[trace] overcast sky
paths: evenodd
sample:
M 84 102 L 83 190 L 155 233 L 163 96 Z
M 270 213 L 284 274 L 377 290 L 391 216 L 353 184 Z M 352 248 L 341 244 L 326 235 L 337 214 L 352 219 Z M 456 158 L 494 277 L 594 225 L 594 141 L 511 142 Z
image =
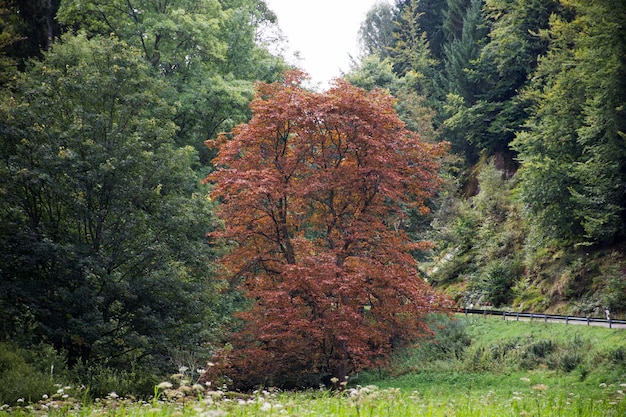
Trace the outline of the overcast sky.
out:
M 350 69 L 350 56 L 358 59 L 358 30 L 366 15 L 373 5 L 384 0 L 265 0 L 270 9 L 276 13 L 281 30 L 287 38 L 292 52 L 299 52 L 301 58 L 300 62 L 289 62 L 297 64 L 311 75 L 315 84 L 322 83 L 322 88 L 331 79 L 339 76 Z

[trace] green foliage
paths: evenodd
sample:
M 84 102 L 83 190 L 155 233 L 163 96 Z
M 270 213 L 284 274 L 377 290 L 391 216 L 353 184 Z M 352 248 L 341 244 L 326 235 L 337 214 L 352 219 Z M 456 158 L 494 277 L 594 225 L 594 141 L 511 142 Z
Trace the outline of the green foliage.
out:
M 558 259 L 551 273 L 536 274 L 537 262 L 547 265 L 543 254 L 559 248 L 586 247 L 592 252 L 607 244 L 619 244 L 624 238 L 625 177 L 624 104 L 626 100 L 623 53 L 626 40 L 622 29 L 626 24 L 623 2 L 550 1 L 468 0 L 428 1 L 397 1 L 395 54 L 390 55 L 393 71 L 400 76 L 412 72 L 425 75 L 432 83 L 420 82 L 418 90 L 435 114 L 433 118 L 437 139 L 450 141 L 452 151 L 464 157 L 467 165 L 482 165 L 480 156 L 502 158 L 499 167 L 508 179 L 514 175 L 513 192 L 516 201 L 510 200 L 504 228 L 498 228 L 499 219 L 468 214 L 468 210 L 458 210 L 459 220 L 441 219 L 435 223 L 444 236 L 436 236 L 443 248 L 437 256 L 447 266 L 437 265 L 437 280 L 457 283 L 459 276 L 481 281 L 485 275 L 479 271 L 494 257 L 506 257 L 511 264 L 523 263 L 528 272 L 528 286 L 520 285 L 517 290 L 541 286 L 544 294 L 515 295 L 527 305 L 548 307 L 562 290 L 550 287 L 562 277 Z M 599 289 L 608 285 L 599 281 L 592 286 L 586 273 L 583 282 L 574 284 L 590 294 L 583 303 L 598 305 Z M 474 175 L 465 173 L 457 179 L 464 198 L 472 195 Z M 456 246 L 448 245 L 454 224 L 466 240 L 457 239 Z M 464 273 L 458 267 L 461 254 L 468 267 Z M 399 108 L 413 97 L 399 95 Z M 624 309 L 623 301 L 612 300 L 614 308 Z M 471 231 L 466 227 L 473 222 L 479 222 Z M 472 240 L 480 243 L 481 250 L 473 246 Z M 446 269 L 457 276 L 445 275 Z
M 362 51 L 366 56 L 376 54 L 383 58 L 388 56 L 393 43 L 394 24 L 393 21 L 393 8 L 387 3 L 377 3 L 368 11 L 365 19 L 361 24 L 359 31 L 359 39 Z
M 153 371 L 170 368 L 171 352 L 184 346 L 190 350 L 199 350 L 215 335 L 228 300 L 219 300 L 217 284 L 208 265 L 215 251 L 205 243 L 204 233 L 210 229 L 212 205 L 199 185 L 193 169 L 198 155 L 189 147 L 176 147 L 173 138 L 175 133 L 174 110 L 163 98 L 164 81 L 151 77 L 148 65 L 136 49 L 116 39 L 66 35 L 41 62 L 35 62 L 3 103 L 2 148 L 1 180 L 3 195 L 0 234 L 4 289 L 0 297 L 3 338 L 21 337 L 24 344 L 45 340 L 67 353 L 69 364 L 96 362 L 115 367 L 145 366 Z
M 626 305 L 626 262 L 623 253 L 615 252 L 611 252 L 602 263 L 599 268 L 599 273 L 595 280 L 594 285 L 598 290 L 603 306 L 611 311 L 621 311 Z
M 427 35 L 421 27 L 419 17 L 421 16 L 420 5 L 421 2 L 417 0 L 409 0 L 405 2 L 404 6 L 400 8 L 395 22 L 397 26 L 395 34 L 396 40 L 391 50 L 391 54 L 394 64 L 394 69 L 399 76 L 403 76 L 410 72 L 414 72 L 426 76 L 427 80 L 430 84 L 428 90 L 429 95 L 434 93 L 434 79 L 432 70 L 437 61 L 431 56 L 429 43 Z
M 617 27 L 622 27 L 626 21 L 623 7 L 616 8 L 606 3 L 571 2 L 569 11 L 573 17 L 552 17 L 549 33 L 551 43 L 547 54 L 541 60 L 530 89 L 525 94 L 534 101 L 533 115 L 527 124 L 526 132 L 518 134 L 513 146 L 519 153 L 523 164 L 520 174 L 520 197 L 529 208 L 533 218 L 548 234 L 568 244 L 584 244 L 609 243 L 623 234 L 624 180 L 623 167 L 626 151 L 622 134 L 624 130 L 623 104 L 626 98 L 624 83 L 624 63 L 622 57 L 624 41 Z
M 110 366 L 106 363 L 102 364 L 81 364 L 74 366 L 70 374 L 73 383 L 79 386 L 83 386 L 88 387 L 88 394 L 90 398 L 104 398 L 108 395 L 113 392 L 121 396 L 132 396 L 142 398 L 148 398 L 154 394 L 154 386 L 161 381 L 159 377 L 153 374 L 145 367 L 139 367 L 131 365 L 130 369 L 116 369 Z
M 465 15 L 463 19 L 462 29 L 460 34 L 453 34 L 450 42 L 444 46 L 444 63 L 446 78 L 448 85 L 447 91 L 454 94 L 458 94 L 470 105 L 474 104 L 479 80 L 473 74 L 475 70 L 472 63 L 478 58 L 481 48 L 481 44 L 486 34 L 482 20 L 482 0 L 471 0 L 469 4 Z
M 146 62 L 150 63 L 154 76 L 166 80 L 164 100 L 176 108 L 175 122 L 178 128 L 175 134 L 175 142 L 182 146 L 191 144 L 200 154 L 200 162 L 206 166 L 213 157 L 204 145 L 204 141 L 245 121 L 250 117 L 248 105 L 253 95 L 253 86 L 256 81 L 274 81 L 285 67 L 281 59 L 269 54 L 257 32 L 262 26 L 274 24 L 275 17 L 262 2 L 255 0 L 235 0 L 228 1 L 208 0 L 200 2 L 179 0 L 162 3 L 144 0 L 129 1 L 116 0 L 103 3 L 96 0 L 69 0 L 62 2 L 58 15 L 59 22 L 90 33 L 107 36 L 111 33 L 140 51 Z
M 54 389 L 54 384 L 53 375 L 50 369 L 46 372 L 37 369 L 33 363 L 30 363 L 25 360 L 25 352 L 13 346 L 6 343 L 0 343 L 0 404 L 8 404 L 13 405 L 17 403 L 18 399 L 23 399 L 26 401 L 35 401 L 41 398 L 45 394 L 52 392 Z
M 494 306 L 499 307 L 506 305 L 511 301 L 515 282 L 520 273 L 520 269 L 519 265 L 511 261 L 508 262 L 497 259 L 489 262 L 485 267 L 484 271 L 477 285 L 481 293 L 484 294 L 484 300 L 488 302 Z
M 524 224 L 519 214 L 519 209 L 511 192 L 511 181 L 507 180 L 503 171 L 496 168 L 494 159 L 482 163 L 477 169 L 476 177 L 479 191 L 468 202 L 457 206 L 457 215 L 451 218 L 450 223 L 438 230 L 439 236 L 447 238 L 440 241 L 443 255 L 431 270 L 431 275 L 434 281 L 442 285 L 464 278 L 467 284 L 464 294 L 459 294 L 457 301 L 465 305 L 473 304 L 478 305 L 490 304 L 496 306 L 508 304 L 513 298 L 513 289 L 524 271 L 523 262 L 518 253 L 522 248 L 524 240 Z
M 459 320 L 442 315 L 432 314 L 428 316 L 427 323 L 433 334 L 410 347 L 404 348 L 397 352 L 389 366 L 378 370 L 379 374 L 387 378 L 415 372 L 422 372 L 437 369 L 448 362 L 452 363 L 463 360 L 472 341 L 468 333 L 467 324 L 464 320 Z M 370 375 L 366 372 L 364 377 L 357 381 L 357 383 L 367 382 Z
M 0 56 L 2 60 L 0 64 L 0 73 L 4 71 L 4 65 L 11 67 L 17 65 L 18 69 L 23 70 L 28 60 L 35 57 L 41 57 L 42 52 L 49 49 L 53 39 L 60 35 L 60 28 L 58 24 L 53 18 L 59 6 L 60 1 L 34 0 L 29 1 L 13 0 L 3 0 L 0 4 Z M 1 80 L 0 85 L 4 86 L 4 82 L 11 78 Z M 10 74 L 2 74 L 6 76 Z

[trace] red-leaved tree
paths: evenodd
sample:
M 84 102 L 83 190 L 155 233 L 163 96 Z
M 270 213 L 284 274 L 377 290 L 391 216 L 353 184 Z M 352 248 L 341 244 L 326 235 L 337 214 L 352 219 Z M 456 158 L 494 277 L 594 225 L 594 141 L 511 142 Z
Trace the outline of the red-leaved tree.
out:
M 411 242 L 403 230 L 404 214 L 412 208 L 427 213 L 426 200 L 435 193 L 439 183 L 438 172 L 445 145 L 423 143 L 417 134 L 406 130 L 393 108 L 394 101 L 385 91 L 368 92 L 339 80 L 325 93 L 309 92 L 301 86 L 306 77 L 301 71 L 286 72 L 284 82 L 259 85 L 252 105 L 253 119 L 209 145 L 217 147 L 216 170 L 205 180 L 215 184 L 212 196 L 220 200 L 219 214 L 225 225 L 211 237 L 233 244 L 232 250 L 220 260 L 233 285 L 241 289 L 251 301 L 250 309 L 240 314 L 242 326 L 229 340 L 231 348 L 219 353 L 217 370 L 228 375 L 237 388 L 249 388 L 259 384 L 291 387 L 316 385 L 325 378 L 335 377 L 342 382 L 349 373 L 384 362 L 392 351 L 428 331 L 424 323 L 424 315 L 445 308 L 446 300 L 439 296 L 418 276 L 417 265 L 410 252 L 424 247 L 423 243 Z

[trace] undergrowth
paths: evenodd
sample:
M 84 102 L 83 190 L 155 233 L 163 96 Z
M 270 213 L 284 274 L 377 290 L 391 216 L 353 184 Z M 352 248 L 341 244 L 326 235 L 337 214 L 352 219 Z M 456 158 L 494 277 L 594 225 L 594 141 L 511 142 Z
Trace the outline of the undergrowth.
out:
M 260 389 L 252 393 L 230 392 L 228 388 L 196 385 L 186 369 L 154 387 L 152 398 L 140 399 L 111 392 L 94 400 L 89 387 L 77 386 L 45 385 L 39 390 L 33 390 L 28 398 L 22 394 L 14 403 L 0 406 L 0 417 L 33 416 L 133 416 L 142 417 L 197 416 L 201 417 L 250 416 L 445 416 L 468 417 L 577 415 L 581 417 L 626 415 L 626 341 L 624 330 L 571 325 L 506 321 L 496 318 L 431 316 L 429 324 L 435 331 L 431 338 L 412 348 L 399 353 L 388 368 L 371 370 L 351 377 L 346 391 L 331 391 L 325 387 L 301 392 L 287 392 L 270 389 Z M 9 365 L 14 382 L 23 376 L 26 382 L 29 373 L 38 377 L 42 383 L 52 384 L 54 378 L 20 356 L 29 356 L 6 345 L 0 345 L 5 371 Z M 106 378 L 112 388 L 117 378 L 127 378 L 120 387 L 132 385 L 132 374 Z

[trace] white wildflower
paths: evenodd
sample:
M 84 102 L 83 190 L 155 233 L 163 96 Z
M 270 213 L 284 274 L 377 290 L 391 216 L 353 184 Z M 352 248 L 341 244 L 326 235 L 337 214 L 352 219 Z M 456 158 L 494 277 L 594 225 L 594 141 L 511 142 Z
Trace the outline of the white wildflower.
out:
M 172 388 L 173 384 L 167 381 L 166 381 L 159 383 L 156 387 L 159 389 L 168 389 Z
M 198 417 L 225 417 L 227 414 L 227 412 L 222 410 L 209 410 L 199 415 L 201 416 Z

